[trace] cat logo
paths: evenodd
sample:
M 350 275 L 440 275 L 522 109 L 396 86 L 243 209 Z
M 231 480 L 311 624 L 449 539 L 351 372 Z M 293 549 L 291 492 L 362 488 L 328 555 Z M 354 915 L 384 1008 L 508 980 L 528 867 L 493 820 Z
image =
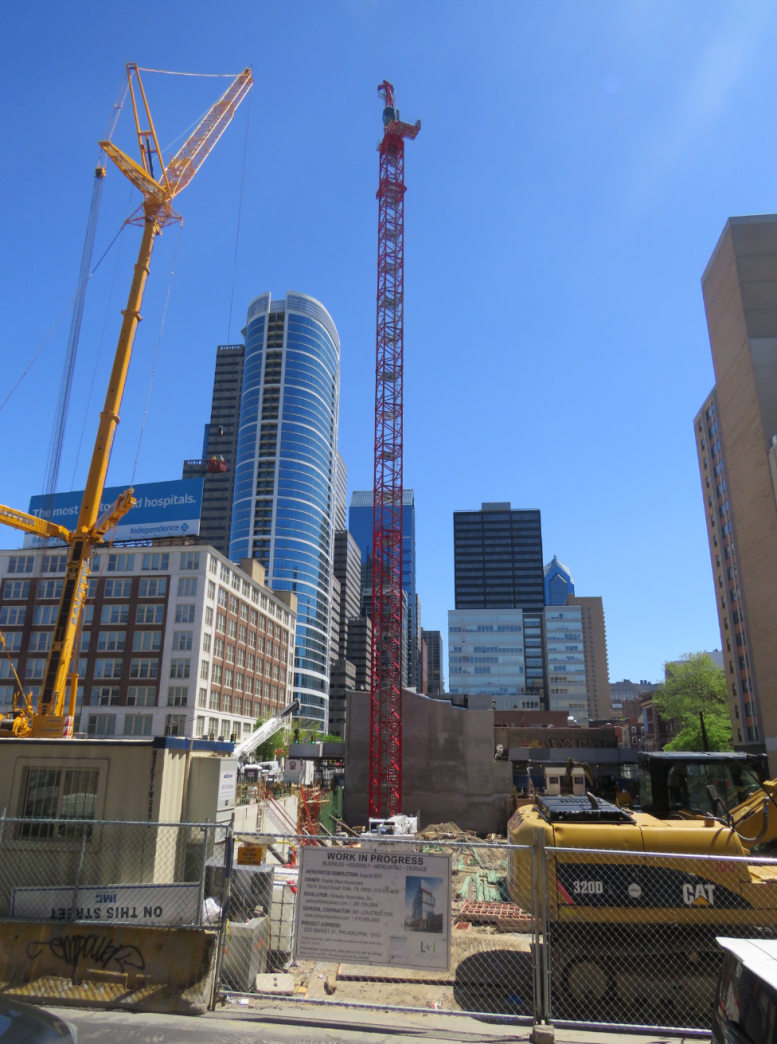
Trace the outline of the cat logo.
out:
M 683 884 L 683 900 L 686 906 L 699 906 L 703 907 L 714 906 L 714 895 L 715 885 L 708 883 L 699 883 L 695 885 L 689 883 Z

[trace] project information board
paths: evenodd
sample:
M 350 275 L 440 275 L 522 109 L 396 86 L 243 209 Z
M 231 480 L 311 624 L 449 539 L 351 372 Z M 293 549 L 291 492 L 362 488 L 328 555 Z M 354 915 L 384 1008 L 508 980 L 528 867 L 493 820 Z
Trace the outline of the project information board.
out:
M 448 970 L 450 963 L 451 929 L 451 856 L 392 850 L 390 844 L 381 847 L 349 848 L 323 848 L 307 846 L 302 849 L 296 917 L 295 954 L 296 958 L 365 964 L 390 965 L 403 968 Z

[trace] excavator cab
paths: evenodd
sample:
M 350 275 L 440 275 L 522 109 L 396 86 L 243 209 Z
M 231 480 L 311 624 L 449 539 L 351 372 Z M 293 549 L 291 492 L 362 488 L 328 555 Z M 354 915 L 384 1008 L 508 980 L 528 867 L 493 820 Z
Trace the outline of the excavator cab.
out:
M 768 760 L 766 756 L 735 752 L 640 752 L 638 759 L 640 779 L 640 809 L 659 818 L 676 818 L 691 815 L 718 814 L 710 805 L 709 787 L 714 787 L 725 808 L 731 810 L 762 790 L 764 782 L 768 779 Z

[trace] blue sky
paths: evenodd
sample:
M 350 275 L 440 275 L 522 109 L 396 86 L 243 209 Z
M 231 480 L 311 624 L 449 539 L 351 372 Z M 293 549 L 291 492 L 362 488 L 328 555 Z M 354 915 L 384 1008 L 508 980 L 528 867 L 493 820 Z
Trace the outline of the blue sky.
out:
M 405 477 L 416 493 L 419 588 L 425 627 L 445 630 L 453 598 L 452 511 L 495 499 L 542 510 L 545 559 L 556 554 L 572 568 L 578 592 L 605 598 L 611 678 L 658 678 L 663 660 L 720 644 L 691 422 L 713 379 L 699 279 L 729 215 L 773 212 L 777 190 L 777 137 L 773 132 L 777 11 L 767 3 L 676 2 L 354 2 L 81 3 L 6 5 L 2 12 L 0 83 L 6 100 L 2 178 L 5 249 L 0 293 L 1 401 L 73 298 L 97 151 L 127 62 L 173 70 L 233 72 L 253 63 L 256 88 L 195 180 L 178 201 L 184 230 L 168 229 L 156 249 L 109 476 L 111 484 L 136 481 L 179 478 L 184 457 L 199 456 L 210 403 L 215 346 L 227 340 L 242 160 L 248 126 L 245 183 L 231 334 L 236 339 L 252 295 L 296 289 L 318 297 L 331 311 L 342 340 L 340 442 L 352 489 L 371 486 L 374 377 L 377 152 L 381 125 L 376 86 L 385 76 L 395 84 L 403 118 L 424 123 L 421 135 L 407 148 Z M 59 488 L 82 488 L 138 243 L 138 229 L 127 231 L 90 282 Z M 41 488 L 68 326 L 67 316 L 0 415 L 6 462 L 0 473 L 0 501 L 23 508 Z M 146 82 L 163 149 L 203 112 L 228 81 L 148 75 Z M 109 168 L 94 256 L 112 240 L 131 203 L 127 182 Z M 170 297 L 142 443 L 138 441 L 168 288 Z M 129 112 L 124 111 L 114 140 L 131 148 Z M 10 530 L 1 545 L 19 546 Z

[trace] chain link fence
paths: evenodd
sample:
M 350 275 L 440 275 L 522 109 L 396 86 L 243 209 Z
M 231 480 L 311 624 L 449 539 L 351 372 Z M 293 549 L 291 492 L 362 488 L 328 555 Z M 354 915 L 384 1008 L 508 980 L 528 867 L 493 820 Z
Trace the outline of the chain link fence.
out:
M 232 842 L 228 825 L 100 821 L 94 820 L 1 818 L 0 823 L 0 920 L 172 927 L 219 926 L 224 870 Z
M 297 834 L 238 834 L 225 825 L 0 818 L 0 922 L 62 922 L 62 926 L 149 926 L 200 930 L 218 936 L 214 996 L 250 996 L 259 1006 L 281 995 L 304 1003 L 335 1004 L 384 1010 L 428 1010 L 510 1021 L 708 1031 L 722 955 L 714 937 L 777 938 L 777 859 L 543 847 L 541 835 L 531 847 L 500 842 L 326 837 Z M 450 961 L 423 969 L 340 956 L 309 957 L 310 945 L 299 937 L 301 901 L 299 859 L 306 845 L 327 851 L 336 863 L 370 851 L 444 856 L 450 863 L 450 899 L 408 912 L 404 932 L 436 932 L 450 944 Z M 362 923 L 362 909 L 351 914 L 355 931 Z M 359 907 L 358 887 L 354 886 L 353 911 Z

